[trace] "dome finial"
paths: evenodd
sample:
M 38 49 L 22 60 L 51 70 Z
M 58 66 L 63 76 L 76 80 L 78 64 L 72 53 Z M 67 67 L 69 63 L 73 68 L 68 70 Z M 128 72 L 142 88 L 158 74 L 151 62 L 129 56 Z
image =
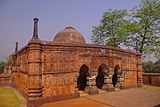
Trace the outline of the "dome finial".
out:
M 75 29 L 71 26 L 69 26 L 64 29 Z

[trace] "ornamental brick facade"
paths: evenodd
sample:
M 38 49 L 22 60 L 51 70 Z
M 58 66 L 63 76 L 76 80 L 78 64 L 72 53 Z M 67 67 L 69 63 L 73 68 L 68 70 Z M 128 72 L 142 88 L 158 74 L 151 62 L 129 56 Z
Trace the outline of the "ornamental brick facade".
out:
M 117 88 L 123 89 L 127 88 L 138 87 L 142 87 L 142 67 L 141 54 L 128 51 L 119 48 L 115 48 L 110 46 L 102 45 L 89 44 L 85 43 L 85 40 L 81 34 L 72 27 L 67 27 L 63 30 L 57 33 L 53 41 L 46 41 L 38 39 L 38 18 L 34 18 L 34 27 L 33 36 L 27 45 L 13 54 L 13 60 L 14 62 L 12 68 L 12 82 L 15 87 L 28 99 L 28 106 L 35 106 L 40 105 L 45 102 L 55 101 L 60 100 L 79 97 L 79 89 L 89 94 L 95 94 L 100 93 L 98 89 L 106 91 L 113 91 Z

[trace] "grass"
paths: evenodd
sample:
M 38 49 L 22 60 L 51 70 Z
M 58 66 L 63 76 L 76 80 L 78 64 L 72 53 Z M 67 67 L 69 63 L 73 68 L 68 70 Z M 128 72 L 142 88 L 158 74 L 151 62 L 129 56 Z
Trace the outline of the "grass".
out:
M 160 87 L 158 86 L 154 86 L 144 85 L 143 89 L 152 91 L 159 92 L 160 92 Z
M 19 100 L 17 96 L 16 96 L 11 88 L 0 88 L 0 107 L 19 107 Z

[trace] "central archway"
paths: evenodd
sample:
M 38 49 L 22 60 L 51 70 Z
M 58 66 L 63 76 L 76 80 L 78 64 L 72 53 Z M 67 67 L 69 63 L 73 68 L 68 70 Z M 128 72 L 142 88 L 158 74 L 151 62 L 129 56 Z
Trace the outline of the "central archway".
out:
M 105 64 L 101 64 L 98 69 L 98 74 L 96 78 L 96 84 L 97 88 L 102 89 L 102 87 L 104 83 L 104 75 L 107 71 L 107 68 Z
M 79 75 L 77 83 L 78 87 L 78 90 L 80 90 L 84 91 L 85 88 L 87 83 L 87 77 L 89 74 L 89 70 L 88 66 L 84 64 L 85 65 L 82 65 L 79 71 Z

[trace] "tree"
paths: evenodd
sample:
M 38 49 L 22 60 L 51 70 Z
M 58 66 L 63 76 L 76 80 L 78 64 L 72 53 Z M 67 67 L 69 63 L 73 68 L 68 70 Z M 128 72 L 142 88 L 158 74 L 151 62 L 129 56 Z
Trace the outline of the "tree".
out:
M 160 60 L 157 60 L 154 64 L 154 71 L 158 73 L 160 73 Z
M 5 62 L 4 61 L 0 61 L 0 74 L 4 72 L 4 66 Z
M 6 58 L 6 63 L 10 63 L 12 60 L 12 56 L 11 55 L 7 57 Z
M 156 0 L 142 0 L 140 4 L 132 9 L 129 15 L 128 15 L 126 10 L 114 10 L 110 9 L 109 11 L 103 13 L 102 20 L 100 20 L 100 25 L 96 26 L 94 26 L 92 31 L 93 35 L 91 38 L 93 43 L 98 44 L 104 44 L 114 46 L 116 47 L 122 45 L 126 46 L 127 48 L 131 50 L 135 50 L 141 52 L 144 57 L 145 55 L 153 52 L 157 58 L 158 57 L 160 56 L 160 3 Z
M 159 46 L 160 44 L 160 2 L 159 2 L 156 0 L 142 0 L 142 1 L 139 5 L 134 7 L 131 11 L 131 19 L 126 26 L 128 37 L 127 36 L 126 46 L 130 46 L 138 51 L 139 51 L 144 55 L 149 53 L 154 52 L 155 54 L 159 52 L 160 48 Z
M 154 64 L 152 61 L 144 62 L 142 63 L 143 71 L 147 73 L 160 73 L 160 60 L 157 60 Z
M 143 62 L 142 66 L 143 68 L 143 72 L 148 73 L 150 73 L 154 71 L 153 67 L 154 63 L 151 61 L 147 61 L 149 62 Z
M 108 11 L 103 13 L 102 19 L 100 21 L 100 25 L 96 26 L 93 26 L 93 31 L 92 29 L 93 36 L 91 38 L 92 42 L 96 44 L 104 44 L 116 47 L 121 45 L 125 39 L 123 28 L 123 25 L 126 20 L 125 17 L 126 17 L 128 13 L 127 14 L 127 10 L 115 10 L 109 9 Z

